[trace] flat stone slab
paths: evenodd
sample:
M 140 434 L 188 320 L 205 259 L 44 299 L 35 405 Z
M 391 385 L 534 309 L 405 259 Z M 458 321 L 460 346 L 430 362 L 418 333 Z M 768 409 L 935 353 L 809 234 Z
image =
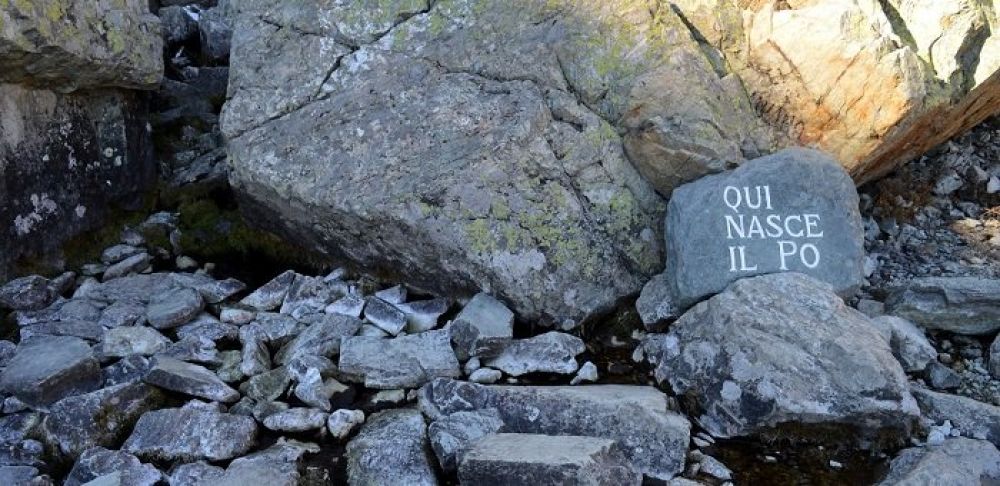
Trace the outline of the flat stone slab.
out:
M 459 363 L 451 346 L 448 332 L 444 330 L 435 330 L 391 339 L 365 336 L 358 336 L 346 338 L 342 341 L 339 362 L 340 371 L 355 381 L 364 383 L 365 387 L 380 389 L 415 388 L 437 377 L 457 377 L 461 375 Z
M 971 438 L 988 440 L 996 446 L 1000 448 L 1000 407 L 978 401 L 968 397 L 936 392 L 914 387 L 911 391 L 918 403 L 923 416 L 938 424 L 947 420 L 951 422 L 954 427 L 960 430 L 963 436 Z
M 349 316 L 333 314 L 318 314 L 302 319 L 311 324 L 277 352 L 274 359 L 279 363 L 286 364 L 301 356 L 312 356 L 335 357 L 340 351 L 342 338 L 355 335 L 360 329 L 363 321 Z
M 411 409 L 397 409 L 378 413 L 369 418 L 356 437 L 348 443 L 346 452 L 347 464 L 348 484 L 352 486 L 375 485 L 395 485 L 434 486 L 438 484 L 426 432 L 427 427 L 419 411 Z
M 887 312 L 909 320 L 925 328 L 944 330 L 966 335 L 982 335 L 994 333 L 1000 329 L 1000 280 L 974 277 L 927 277 L 914 279 L 892 290 L 885 303 Z
M 145 460 L 156 461 L 179 461 L 190 462 L 203 459 L 211 461 L 223 461 L 246 454 L 256 442 L 257 426 L 254 418 L 194 408 L 182 408 L 180 409 L 165 409 L 148 412 L 141 417 L 130 436 L 125 442 L 121 449 Z
M 151 299 L 146 312 L 147 319 L 151 326 L 158 329 L 167 329 L 177 327 L 190 321 L 204 309 L 204 300 L 200 293 L 190 288 L 182 288 L 160 295 Z
M 462 484 L 518 485 L 529 484 L 590 485 L 596 486 L 642 485 L 642 474 L 635 470 L 625 457 L 618 443 L 614 440 L 582 436 L 554 436 L 531 434 L 503 434 L 490 435 L 476 442 L 464 455 L 459 470 L 459 479 Z
M 22 341 L 17 348 L 16 353 L 0 376 L 0 388 L 6 393 L 14 396 L 31 407 L 44 408 L 65 397 L 90 392 L 100 387 L 102 380 L 101 368 L 89 345 L 83 340 L 73 337 L 51 337 L 39 336 Z
M 240 398 L 240 394 L 224 382 L 214 373 L 204 367 L 161 355 L 156 357 L 144 379 L 145 382 L 165 389 L 215 401 L 226 403 L 236 402 Z
M 80 486 L 110 474 L 118 473 L 122 485 L 153 486 L 163 479 L 163 474 L 152 465 L 143 463 L 136 457 L 125 452 L 106 449 L 102 447 L 92 447 L 82 453 L 67 477 L 64 486 Z
M 832 285 L 838 294 L 848 297 L 860 287 L 863 277 L 864 242 L 858 195 L 852 180 L 837 162 L 820 152 L 807 149 L 793 148 L 747 162 L 735 170 L 705 177 L 674 190 L 668 205 L 666 224 L 666 276 L 675 305 L 682 309 L 724 289 L 738 279 L 765 274 L 789 271 L 804 273 Z
M 469 446 L 485 436 L 499 432 L 503 426 L 503 422 L 497 410 L 492 408 L 482 410 L 457 412 L 441 418 L 431 423 L 428 428 L 428 434 L 432 448 L 442 469 L 447 472 L 452 472 L 456 471 L 463 455 Z
M 279 275 L 241 300 L 242 304 L 253 308 L 259 311 L 271 311 L 280 307 L 286 296 L 297 274 L 293 271 L 289 270 Z
M 653 478 L 668 480 L 683 470 L 690 437 L 690 423 L 682 416 L 668 410 L 666 395 L 652 387 L 619 385 L 555 386 L 490 386 L 445 379 L 438 379 L 422 387 L 419 398 L 421 410 L 434 420 L 458 412 L 495 408 L 504 424 L 502 432 L 553 435 L 576 435 L 617 440 L 624 448 L 624 454 L 641 473 Z
M 123 326 L 110 329 L 104 331 L 101 340 L 100 351 L 103 356 L 110 357 L 123 357 L 134 355 L 151 356 L 164 350 L 172 342 L 155 329 L 141 326 Z

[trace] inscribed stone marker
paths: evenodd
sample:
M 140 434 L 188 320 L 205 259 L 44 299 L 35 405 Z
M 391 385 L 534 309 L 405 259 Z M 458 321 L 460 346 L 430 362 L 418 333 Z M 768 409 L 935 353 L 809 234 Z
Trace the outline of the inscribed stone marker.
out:
M 705 177 L 675 189 L 669 204 L 666 222 L 666 274 L 669 288 L 679 307 L 684 308 L 723 290 L 733 281 L 751 276 L 788 271 L 804 273 L 831 284 L 843 296 L 851 295 L 860 286 L 863 276 L 863 231 L 858 206 L 858 196 L 853 182 L 837 162 L 820 152 L 807 149 L 793 148 L 750 161 L 732 171 Z

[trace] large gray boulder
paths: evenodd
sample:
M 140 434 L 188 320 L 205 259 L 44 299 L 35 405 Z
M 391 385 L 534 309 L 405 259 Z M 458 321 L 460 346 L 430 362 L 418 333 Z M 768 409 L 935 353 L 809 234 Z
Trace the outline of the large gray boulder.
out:
M 975 277 L 927 277 L 917 278 L 892 289 L 886 301 L 887 312 L 907 319 L 926 328 L 944 330 L 961 334 L 981 335 L 994 333 L 1000 329 L 1000 280 L 986 279 Z
M 852 180 L 836 161 L 820 152 L 804 149 L 787 149 L 775 154 L 750 161 L 730 172 L 705 177 L 675 189 L 668 205 L 666 228 L 666 277 L 675 305 L 684 309 L 704 298 L 721 291 L 740 278 L 786 271 L 803 273 L 828 283 L 842 296 L 850 296 L 860 287 L 863 277 L 864 240 L 857 193 Z
M 229 403 L 239 400 L 240 394 L 225 383 L 214 373 L 201 366 L 161 355 L 155 358 L 150 369 L 143 378 L 145 382 L 165 389 L 210 400 Z
M 341 345 L 339 361 L 339 368 L 346 378 L 363 383 L 366 387 L 381 389 L 416 388 L 438 377 L 461 377 L 459 363 L 451 347 L 448 330 L 436 330 L 394 338 L 385 338 L 366 336 L 357 336 L 344 338 Z
M 100 387 L 102 380 L 101 369 L 89 345 L 83 340 L 73 337 L 62 337 L 40 336 L 22 341 L 17 348 L 16 354 L 0 375 L 0 390 L 17 398 L 31 407 L 43 409 L 63 398 L 93 391 Z
M 54 445 L 62 455 L 74 458 L 85 450 L 95 446 L 113 447 L 123 439 L 142 414 L 164 402 L 163 395 L 153 387 L 140 383 L 130 383 L 105 388 L 87 394 L 65 398 L 54 404 L 43 422 L 44 432 L 48 442 Z
M 919 414 L 915 400 L 909 393 L 906 375 L 870 318 L 845 305 L 829 285 L 799 273 L 780 273 L 739 280 L 724 292 L 694 306 L 672 325 L 668 334 L 650 334 L 642 344 L 646 357 L 656 365 L 655 376 L 662 383 L 668 383 L 676 394 L 689 400 L 690 409 L 698 411 L 695 419 L 714 437 L 749 436 L 784 423 L 853 425 L 868 433 L 885 427 L 907 433 Z
M 417 486 L 433 486 L 438 484 L 426 432 L 427 427 L 419 411 L 411 409 L 399 409 L 378 413 L 369 418 L 356 437 L 348 443 L 346 451 L 348 484 L 352 486 L 383 484 L 403 484 Z
M 232 164 L 231 182 L 255 220 L 316 249 L 344 257 L 364 268 L 403 275 L 398 279 L 447 296 L 487 291 L 509 303 L 522 318 L 569 329 L 589 317 L 611 310 L 621 298 L 635 293 L 662 265 L 661 221 L 664 203 L 627 160 L 620 133 L 626 133 L 630 155 L 653 163 L 669 152 L 677 166 L 692 167 L 685 180 L 739 158 L 751 109 L 743 92 L 721 82 L 678 15 L 652 1 L 475 2 L 471 1 L 307 4 L 260 0 L 238 5 L 231 58 L 230 96 L 222 121 Z
M 30 2 L 11 1 L 0 4 L 0 45 L 0 82 L 30 83 L 66 92 L 79 88 L 108 87 L 155 89 L 163 73 L 162 43 L 159 18 L 150 13 L 146 2 L 82 2 L 71 0 L 34 0 Z
M 503 423 L 502 432 L 553 435 L 573 435 L 612 439 L 623 445 L 625 455 L 640 472 L 652 478 L 667 480 L 683 470 L 690 437 L 690 423 L 682 416 L 668 410 L 666 395 L 652 387 L 613 385 L 563 386 L 489 386 L 439 378 L 421 388 L 419 400 L 421 410 L 434 421 L 457 412 L 496 409 Z
M 889 472 L 878 485 L 891 486 L 956 485 L 977 485 L 996 484 L 1000 479 L 1000 451 L 993 445 L 985 441 L 962 438 L 947 439 L 943 444 L 904 449 L 890 464 Z

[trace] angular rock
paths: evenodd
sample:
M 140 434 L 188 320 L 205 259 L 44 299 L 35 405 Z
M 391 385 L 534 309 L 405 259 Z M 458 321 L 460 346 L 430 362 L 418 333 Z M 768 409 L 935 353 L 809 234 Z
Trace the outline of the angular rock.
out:
M 95 321 L 101 317 L 103 304 L 89 299 L 74 298 L 67 300 L 58 299 L 46 308 L 36 311 L 21 311 L 13 313 L 18 326 L 25 326 L 42 322 L 70 320 Z
M 950 484 L 990 484 L 1000 481 L 1000 453 L 995 446 L 985 441 L 962 438 L 952 438 L 939 445 L 909 448 L 902 451 L 892 460 L 888 474 L 878 485 L 893 485 Z
M 204 307 L 204 301 L 200 293 L 192 289 L 179 289 L 171 292 L 153 297 L 147 307 L 146 316 L 149 323 L 152 327 L 159 329 L 170 329 L 187 323 L 200 313 Z
M 433 450 L 442 469 L 448 473 L 456 471 L 466 451 L 472 444 L 486 436 L 501 431 L 503 423 L 497 410 L 492 408 L 480 410 L 454 413 L 441 418 L 431 423 L 428 428 L 428 436 Z
M 993 341 L 989 349 L 988 363 L 989 371 L 992 377 L 996 379 L 1000 379 L 1000 334 L 993 340 Z
M 405 286 L 401 285 L 398 285 L 375 292 L 375 297 L 395 306 L 396 305 L 405 303 L 407 296 L 407 290 Z
M 642 485 L 642 475 L 626 459 L 621 448 L 614 440 L 579 436 L 554 436 L 530 434 L 504 434 L 491 435 L 479 440 L 464 454 L 459 471 L 459 479 L 464 484 L 566 484 L 609 485 Z
M 18 278 L 0 286 L 0 307 L 18 311 L 29 311 L 42 309 L 50 305 L 58 296 L 50 281 L 42 277 L 36 275 Z
M 280 307 L 286 296 L 296 276 L 294 271 L 289 270 L 279 275 L 241 300 L 241 304 L 251 307 L 260 311 L 271 311 Z
M 201 366 L 180 361 L 176 359 L 164 356 L 157 356 L 153 361 L 151 368 L 144 378 L 145 382 L 165 389 L 209 400 L 230 403 L 239 400 L 240 394 L 218 378 L 215 374 Z
M 194 17 L 194 11 L 175 5 L 160 8 L 157 14 L 161 18 L 163 36 L 164 42 L 169 45 L 182 43 L 191 39 L 198 34 L 198 24 Z
M 211 367 L 219 367 L 222 363 L 221 358 L 216 346 L 215 342 L 208 339 L 207 338 L 186 338 L 167 346 L 159 355 L 173 358 L 182 361 L 201 364 Z
M 335 301 L 327 306 L 323 311 L 329 314 L 339 314 L 357 318 L 361 317 L 365 304 L 364 298 L 356 294 L 351 293 Z
M 100 367 L 89 345 L 83 340 L 72 337 L 36 337 L 21 342 L 13 358 L 0 375 L 0 390 L 16 397 L 33 408 L 45 408 L 63 398 L 92 391 L 100 387 L 102 379 Z
M 147 486 L 153 486 L 163 479 L 161 472 L 151 465 L 143 463 L 133 455 L 120 451 L 109 450 L 102 447 L 93 447 L 83 451 L 66 478 L 65 486 L 80 486 L 91 482 L 99 477 L 116 472 L 120 474 L 121 485 Z
M 154 297 L 169 293 L 178 289 L 178 285 L 170 274 L 155 273 L 151 274 L 132 275 L 108 281 L 88 287 L 76 297 L 86 298 L 111 304 L 121 301 L 145 305 Z
M 905 318 L 925 328 L 946 330 L 960 334 L 979 335 L 995 333 L 1000 329 L 1000 280 L 993 280 L 974 277 L 925 277 L 914 279 L 892 290 L 886 301 L 886 309 L 888 313 Z
M 669 322 L 679 317 L 680 312 L 673 302 L 666 274 L 658 274 L 645 284 L 636 302 L 636 308 L 642 322 L 646 329 L 651 331 L 660 330 Z
M 241 370 L 242 358 L 242 351 L 223 351 L 219 353 L 220 364 L 216 372 L 217 376 L 223 381 L 227 383 L 232 383 L 242 381 L 245 377 Z
M 370 484 L 383 484 L 434 485 L 438 484 L 426 432 L 427 427 L 419 411 L 408 409 L 399 409 L 378 413 L 369 418 L 356 437 L 348 443 L 346 451 L 348 484 L 354 486 Z
M 5 26 L 0 42 L 4 46 L 0 53 L 0 63 L 6 67 L 0 78 L 3 82 L 21 82 L 27 79 L 65 92 L 85 87 L 117 86 L 127 88 L 150 89 L 155 87 L 163 73 L 162 48 L 159 19 L 150 13 L 146 4 L 138 3 L 108 4 L 59 0 L 43 0 L 36 2 L 13 2 L 0 9 L 0 24 Z
M 957 372 L 946 366 L 936 361 L 929 363 L 924 371 L 924 375 L 928 383 L 932 388 L 940 390 L 953 390 L 959 388 L 962 383 L 962 377 Z
M 275 401 L 287 391 L 291 383 L 291 377 L 286 367 L 280 367 L 273 370 L 262 373 L 254 376 L 245 382 L 240 387 L 240 392 L 250 398 L 259 401 L 266 402 Z
M 319 429 L 325 426 L 329 414 L 317 409 L 309 408 L 290 408 L 290 409 L 269 415 L 263 420 L 264 426 L 272 430 L 282 432 L 305 432 L 311 430 Z
M 341 440 L 350 435 L 353 430 L 365 422 L 365 415 L 363 411 L 357 410 L 340 409 L 335 411 L 328 416 L 327 425 L 328 430 L 333 437 Z
M 137 255 L 145 251 L 134 246 L 123 244 L 118 244 L 105 249 L 102 253 L 101 260 L 105 265 L 113 265 L 133 256 Z
M 241 338 L 242 344 L 240 370 L 244 376 L 254 376 L 265 372 L 271 369 L 271 357 L 264 340 L 250 335 L 245 335 L 241 328 Z
M 239 328 L 234 325 L 221 322 L 209 313 L 202 313 L 190 322 L 177 328 L 177 337 L 181 339 L 198 338 L 207 339 L 213 341 L 229 340 L 230 341 L 238 339 L 239 335 Z
M 198 460 L 221 461 L 244 455 L 255 444 L 257 428 L 254 418 L 195 409 L 164 409 L 148 412 L 142 416 L 130 436 L 122 446 L 122 450 L 134 454 L 143 459 L 153 461 L 194 461 Z
M 14 356 L 16 352 L 17 345 L 10 341 L 4 340 L 0 340 L 0 367 L 6 367 L 11 360 Z
M 345 405 L 349 404 L 354 395 L 352 388 L 332 378 L 324 380 L 318 368 L 309 368 L 305 375 L 299 379 L 294 389 L 295 396 L 304 403 L 328 413 L 335 405 L 330 403 L 332 399 L 337 405 Z
M 258 313 L 254 322 L 241 328 L 241 334 L 245 331 L 255 334 L 270 343 L 276 346 L 281 346 L 293 338 L 308 326 L 306 324 L 288 315 L 273 313 Z
M 962 436 L 978 439 L 988 440 L 1000 448 L 1000 408 L 966 397 L 936 392 L 919 388 L 913 388 L 912 392 L 917 401 L 924 416 L 936 423 L 950 421 L 954 427 L 960 430 Z
M 202 13 L 199 19 L 198 24 L 202 49 L 202 55 L 207 59 L 214 62 L 223 62 L 229 59 L 230 51 L 230 45 L 232 34 L 232 26 L 223 6 L 218 6 L 209 9 Z
M 44 430 L 49 443 L 54 444 L 63 455 L 72 458 L 79 456 L 82 452 L 95 446 L 114 447 L 122 440 L 142 414 L 161 404 L 164 398 L 158 390 L 141 383 L 133 383 L 109 387 L 86 394 L 65 398 L 53 404 L 43 423 Z
M 499 382 L 503 375 L 501 371 L 489 368 L 479 368 L 469 374 L 468 378 L 472 383 L 487 384 L 493 384 Z
M 300 471 L 302 456 L 308 452 L 319 452 L 314 449 L 308 449 L 297 444 L 279 441 L 279 443 L 263 451 L 239 458 L 234 460 L 220 477 L 211 479 L 211 484 L 216 484 L 220 486 L 244 486 L 248 484 L 263 484 L 277 486 L 296 486 L 304 480 Z
M 502 302 L 487 294 L 481 293 L 473 297 L 451 323 L 450 330 L 452 339 L 455 344 L 456 354 L 463 360 L 482 354 L 487 356 L 495 354 L 513 338 L 513 330 L 514 314 Z
M 137 355 L 133 355 L 124 358 L 102 370 L 105 387 L 113 386 L 126 383 L 141 382 L 151 367 L 150 359 Z
M 907 372 L 916 372 L 923 371 L 927 364 L 937 359 L 937 351 L 928 340 L 923 331 L 907 320 L 893 316 L 882 316 L 872 319 L 875 324 L 889 329 L 891 335 L 890 344 L 894 355 Z
M 31 466 L 0 466 L 0 483 L 13 485 L 36 486 L 49 486 L 53 484 L 48 476 L 40 475 L 39 469 Z
M 128 326 L 105 330 L 101 338 L 100 353 L 107 357 L 124 357 L 132 355 L 151 356 L 164 350 L 172 342 L 153 328 Z
M 136 302 L 124 301 L 117 301 L 104 308 L 98 322 L 102 327 L 109 328 L 113 328 L 127 326 L 140 326 L 145 323 L 146 318 L 145 305 Z
M 217 466 L 210 465 L 203 461 L 184 464 L 179 465 L 170 471 L 168 482 L 171 486 L 196 486 L 204 482 L 215 482 L 225 473 L 225 469 Z
M 102 280 L 106 282 L 112 280 L 127 276 L 134 273 L 139 273 L 144 271 L 150 267 L 151 259 L 150 254 L 143 252 L 127 258 L 113 265 L 108 266 L 102 276 Z
M 364 309 L 364 317 L 367 322 L 381 329 L 390 335 L 396 336 L 404 329 L 407 324 L 407 318 L 405 314 L 394 305 L 379 298 L 375 297 L 370 297 L 366 302 Z
M 333 290 L 322 277 L 313 277 L 296 274 L 282 303 L 279 312 L 283 314 L 291 314 L 295 316 L 318 312 L 322 312 L 325 307 L 331 302 L 334 296 Z
M 496 408 L 504 424 L 503 432 L 554 435 L 576 435 L 617 440 L 625 447 L 625 455 L 642 474 L 664 480 L 678 474 L 683 469 L 690 438 L 690 423 L 681 415 L 668 411 L 666 395 L 651 387 L 616 385 L 561 386 L 486 386 L 445 379 L 438 379 L 424 386 L 420 392 L 420 409 L 433 420 L 458 412 Z
M 448 311 L 451 303 L 446 299 L 437 298 L 433 299 L 398 304 L 395 306 L 406 315 L 407 322 L 406 331 L 411 334 L 430 330 L 436 328 L 441 315 Z
M 531 338 L 511 341 L 496 357 L 487 359 L 482 364 L 501 370 L 509 375 L 517 377 L 525 374 L 539 372 L 544 373 L 575 374 L 579 366 L 576 360 L 576 356 L 584 352 L 587 348 L 581 339 L 573 335 L 552 331 Z
M 597 366 L 592 362 L 588 361 L 582 365 L 579 370 L 570 383 L 572 385 L 576 385 L 585 382 L 596 382 L 599 377 Z
M 836 162 L 820 152 L 806 149 L 787 149 L 775 154 L 750 161 L 730 172 L 705 177 L 675 189 L 668 204 L 666 227 L 666 278 L 675 306 L 685 309 L 705 298 L 721 291 L 738 279 L 771 273 L 789 271 L 807 274 L 831 285 L 840 296 L 851 296 L 860 286 L 863 278 L 864 240 L 857 193 L 853 181 Z
M 359 319 L 348 316 L 333 314 L 322 314 L 306 317 L 304 321 L 311 324 L 277 352 L 274 359 L 281 364 L 287 364 L 299 357 L 306 356 L 311 356 L 333 357 L 340 353 L 341 338 L 353 336 L 360 330 L 362 323 Z
M 695 419 L 715 438 L 751 435 L 783 423 L 855 425 L 864 433 L 880 428 L 899 429 L 906 435 L 919 413 L 907 385 L 906 375 L 874 324 L 860 312 L 846 306 L 829 285 L 799 273 L 781 273 L 739 280 L 725 291 L 695 306 L 671 325 L 668 335 L 649 335 L 643 343 L 646 357 L 656 365 L 655 376 L 659 382 L 668 382 L 677 395 L 693 400 L 689 405 L 702 412 Z
M 344 338 L 341 344 L 339 363 L 339 370 L 352 379 L 362 383 L 369 388 L 383 389 L 404 388 L 415 388 L 437 377 L 461 377 L 459 364 L 451 347 L 447 330 L 437 330 L 390 339 L 361 336 Z
M 22 327 L 20 330 L 20 337 L 22 341 L 35 336 L 63 336 L 76 337 L 90 341 L 97 341 L 101 339 L 104 330 L 99 323 L 91 321 L 85 321 L 73 319 L 58 321 L 49 321 L 41 322 Z

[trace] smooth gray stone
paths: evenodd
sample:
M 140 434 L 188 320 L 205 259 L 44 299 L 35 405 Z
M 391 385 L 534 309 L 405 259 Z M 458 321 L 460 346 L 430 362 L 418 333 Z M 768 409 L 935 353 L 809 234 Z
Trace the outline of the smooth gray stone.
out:
M 153 486 L 163 479 L 163 474 L 152 465 L 143 463 L 136 457 L 125 452 L 110 450 L 100 447 L 93 447 L 84 451 L 74 465 L 66 479 L 64 486 L 80 486 L 103 476 L 114 473 L 120 473 L 121 485 L 148 486 Z
M 907 372 L 916 372 L 923 371 L 928 364 L 937 360 L 938 352 L 928 340 L 923 331 L 911 322 L 895 316 L 880 316 L 872 319 L 872 322 L 889 330 L 891 336 L 890 343 L 893 354 Z
M 151 356 L 164 350 L 172 343 L 169 339 L 153 328 L 133 326 L 124 326 L 105 330 L 101 338 L 100 349 L 101 355 L 107 357 L 123 357 L 134 355 Z
M 106 282 L 140 272 L 150 267 L 151 259 L 149 253 L 143 252 L 127 258 L 113 265 L 111 265 L 103 272 L 102 280 Z
M 579 366 L 576 357 L 587 349 L 584 343 L 579 337 L 556 331 L 551 331 L 531 338 L 511 341 L 496 357 L 483 360 L 483 365 L 494 368 L 516 377 L 530 373 L 543 373 L 574 374 Z
M 294 271 L 289 270 L 279 275 L 241 300 L 241 303 L 260 311 L 271 311 L 280 307 L 286 296 L 296 276 Z
M 455 345 L 456 353 L 460 359 L 465 360 L 475 356 L 487 356 L 495 354 L 505 345 L 512 340 L 514 317 L 513 312 L 497 299 L 485 293 L 479 293 L 471 299 L 452 322 L 450 328 L 451 338 Z
M 192 289 L 178 289 L 167 293 L 159 295 L 151 299 L 146 312 L 147 320 L 152 327 L 159 329 L 168 329 L 177 327 L 190 321 L 204 309 L 204 301 L 200 293 Z
M 437 330 L 394 338 L 383 338 L 360 336 L 344 338 L 341 345 L 339 364 L 339 368 L 346 378 L 362 383 L 368 388 L 384 389 L 407 388 L 415 388 L 437 377 L 461 377 L 459 364 L 451 347 L 447 330 Z
M 327 427 L 330 434 L 336 439 L 341 440 L 349 436 L 353 430 L 365 422 L 365 416 L 364 412 L 360 410 L 340 409 L 330 414 L 327 421 Z
M 148 412 L 142 416 L 123 446 L 121 450 L 134 454 L 142 459 L 152 461 L 195 461 L 199 460 L 222 461 L 243 455 L 251 449 L 256 442 L 257 428 L 256 421 L 251 417 L 188 408 L 184 409 L 165 409 Z
M 201 366 L 185 362 L 165 356 L 158 356 L 153 359 L 151 368 L 144 378 L 145 382 L 164 389 L 210 400 L 226 403 L 236 402 L 240 398 L 240 394 L 221 380 L 212 372 Z
M 376 297 L 371 297 L 367 299 L 364 309 L 364 317 L 367 322 L 381 329 L 392 336 L 398 335 L 405 327 L 407 323 L 407 317 L 402 311 L 392 304 Z
M 840 296 L 852 296 L 863 281 L 864 242 L 858 195 L 853 180 L 836 161 L 821 152 L 800 148 L 789 148 L 765 157 L 752 160 L 731 171 L 705 177 L 674 189 L 668 204 L 666 223 L 666 276 L 674 303 L 680 309 L 685 309 L 705 298 L 722 291 L 731 283 L 741 278 L 786 271 L 804 273 L 831 285 Z M 745 262 L 741 258 L 739 248 L 744 248 Z
M 18 311 L 30 311 L 43 309 L 55 301 L 58 297 L 49 280 L 37 275 L 18 278 L 0 286 L 0 307 Z
M 131 275 L 92 285 L 75 297 L 87 298 L 110 304 L 117 302 L 125 302 L 136 303 L 145 305 L 153 298 L 170 292 L 179 288 L 171 274 L 161 273 Z
M 493 408 L 487 409 L 453 413 L 432 422 L 428 428 L 428 434 L 431 445 L 441 467 L 446 472 L 453 472 L 457 470 L 462 457 L 470 445 L 485 436 L 499 432 L 503 426 L 503 422 L 497 410 Z
M 985 439 L 1000 447 L 1000 407 L 978 401 L 967 397 L 937 392 L 915 387 L 911 390 L 918 403 L 923 416 L 931 420 L 935 423 L 941 423 L 949 419 L 953 426 L 961 431 L 962 436 L 978 439 Z
M 0 375 L 0 390 L 16 397 L 33 408 L 44 408 L 65 397 L 90 392 L 100 387 L 102 380 L 100 367 L 89 345 L 83 340 L 73 337 L 34 337 L 21 342 L 13 358 Z
M 112 265 L 120 262 L 128 258 L 144 252 L 144 250 L 127 244 L 119 244 L 107 248 L 102 252 L 101 259 L 102 263 L 108 265 Z
M 940 329 L 960 334 L 975 335 L 991 334 L 1000 330 L 1000 280 L 986 279 L 975 277 L 926 277 L 913 279 L 903 285 L 893 288 L 885 302 L 887 313 L 902 317 L 928 329 Z
M 1000 453 L 994 445 L 985 441 L 962 438 L 952 438 L 939 445 L 933 445 L 904 449 L 891 461 L 888 475 L 878 484 L 882 486 L 953 485 L 987 485 L 1000 483 Z
M 303 319 L 309 326 L 302 331 L 278 351 L 275 356 L 275 361 L 281 364 L 287 364 L 299 357 L 312 355 L 316 356 L 333 357 L 340 353 L 341 338 L 354 336 L 360 329 L 363 321 L 352 317 L 334 314 L 317 314 Z
M 427 439 L 425 422 L 419 411 L 411 409 L 397 409 L 374 414 L 365 423 L 356 437 L 348 443 L 346 452 L 348 484 L 352 486 L 393 484 L 419 486 L 436 486 L 438 482 L 433 464 L 433 459 Z
M 670 326 L 668 334 L 649 334 L 643 342 L 644 355 L 655 365 L 654 376 L 660 383 L 668 383 L 677 395 L 689 397 L 700 412 L 696 421 L 714 437 L 750 436 L 784 423 L 853 425 L 865 433 L 888 428 L 907 435 L 920 412 L 909 390 L 907 377 L 883 336 L 867 316 L 845 305 L 829 285 L 801 273 L 779 273 L 744 279 L 733 284 L 725 291 L 695 306 Z
M 68 320 L 41 322 L 22 327 L 20 329 L 20 337 L 22 341 L 32 337 L 43 336 L 63 336 L 76 337 L 94 342 L 99 341 L 103 335 L 104 329 L 98 322 L 73 319 Z
M 263 421 L 263 425 L 271 430 L 281 432 L 304 432 L 324 428 L 329 414 L 320 410 L 312 408 L 290 408 L 290 409 L 269 415 Z
M 142 414 L 160 405 L 164 399 L 162 393 L 150 386 L 140 383 L 133 383 L 108 387 L 86 394 L 65 398 L 54 404 L 43 422 L 43 426 L 47 442 L 56 446 L 63 455 L 74 458 L 93 446 L 114 447 L 125 437 Z
M 433 421 L 457 412 L 496 408 L 504 424 L 503 432 L 554 435 L 576 435 L 612 439 L 625 446 L 625 453 L 640 472 L 652 478 L 664 480 L 671 478 L 683 470 L 690 439 L 690 423 L 683 416 L 668 410 L 666 395 L 653 387 L 618 385 L 550 386 L 490 386 L 445 379 L 437 379 L 421 388 L 419 396 L 420 409 Z
M 642 485 L 642 475 L 626 459 L 619 444 L 615 440 L 580 436 L 554 436 L 530 434 L 502 434 L 490 435 L 476 442 L 464 455 L 459 468 L 459 479 L 462 484 L 484 484 L 510 486 L 529 484 L 591 485 L 597 486 Z
M 680 310 L 674 305 L 666 275 L 661 273 L 655 276 L 645 284 L 636 303 L 636 308 L 643 324 L 647 330 L 652 331 L 662 330 L 666 324 L 680 316 Z

